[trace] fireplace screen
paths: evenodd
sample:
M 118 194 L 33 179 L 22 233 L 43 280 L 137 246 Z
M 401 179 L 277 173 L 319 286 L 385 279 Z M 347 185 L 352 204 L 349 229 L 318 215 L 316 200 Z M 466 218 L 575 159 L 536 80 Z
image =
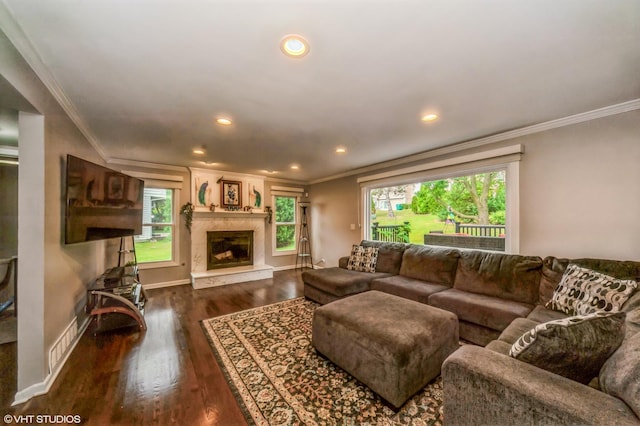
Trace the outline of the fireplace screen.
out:
M 253 231 L 211 231 L 207 233 L 207 251 L 208 255 L 207 262 L 207 270 L 240 266 L 253 265 Z

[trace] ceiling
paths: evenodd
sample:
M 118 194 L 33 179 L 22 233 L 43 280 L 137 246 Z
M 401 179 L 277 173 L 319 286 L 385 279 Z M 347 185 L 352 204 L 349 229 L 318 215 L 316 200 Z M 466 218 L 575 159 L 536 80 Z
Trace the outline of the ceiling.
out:
M 640 0 L 578 0 L 498 1 L 452 0 L 208 0 L 1 0 L 17 26 L 10 39 L 27 37 L 28 43 L 14 43 L 39 74 L 52 77 L 46 81 L 106 159 L 122 159 L 259 174 L 277 170 L 274 176 L 307 182 L 320 180 L 362 167 L 640 98 Z M 310 53 L 300 60 L 284 57 L 278 42 L 290 32 L 303 35 L 310 43 Z M 433 123 L 420 122 L 424 112 L 436 112 L 441 118 Z M 233 126 L 223 127 L 213 122 L 220 114 L 233 119 Z M 205 147 L 206 155 L 198 156 L 191 153 L 194 147 Z M 346 154 L 335 154 L 338 146 L 346 147 Z M 206 167 L 203 160 L 218 163 Z

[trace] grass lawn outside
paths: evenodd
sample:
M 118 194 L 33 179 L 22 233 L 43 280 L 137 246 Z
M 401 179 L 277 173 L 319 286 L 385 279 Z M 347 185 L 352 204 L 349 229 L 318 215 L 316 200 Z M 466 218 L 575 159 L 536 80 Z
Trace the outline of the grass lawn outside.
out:
M 291 243 L 286 246 L 281 247 L 277 247 L 276 252 L 287 251 L 291 251 L 296 250 L 296 243 L 295 241 L 291 241 Z
M 408 221 L 411 225 L 411 230 L 409 236 L 411 243 L 420 244 L 424 244 L 424 235 L 432 231 L 444 231 L 445 235 L 455 233 L 455 224 L 448 224 L 445 229 L 445 223 L 439 219 L 436 215 L 427 214 L 421 215 L 414 214 L 411 210 L 406 210 L 394 211 L 394 217 L 389 217 L 386 210 L 378 210 L 376 218 L 371 220 L 371 222 L 378 222 L 380 226 L 400 225 Z
M 136 251 L 136 257 L 138 263 L 150 262 L 167 261 L 171 260 L 172 241 L 171 238 L 165 238 L 160 240 L 152 240 L 135 243 Z

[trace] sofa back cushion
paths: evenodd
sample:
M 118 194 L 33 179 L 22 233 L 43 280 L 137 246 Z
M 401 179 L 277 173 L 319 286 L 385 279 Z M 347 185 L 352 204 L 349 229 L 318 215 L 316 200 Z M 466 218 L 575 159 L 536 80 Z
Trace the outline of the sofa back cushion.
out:
M 640 283 L 640 262 L 588 258 L 574 259 L 557 258 L 552 256 L 548 256 L 543 261 L 543 265 L 540 283 L 538 303 L 543 305 L 550 301 L 556 288 L 560 282 L 567 267 L 570 263 L 575 265 L 602 273 L 621 280 L 634 280 Z
M 400 271 L 400 275 L 407 277 L 424 281 L 435 284 L 445 285 L 449 287 L 453 286 L 460 252 L 455 249 L 439 247 L 416 245 L 410 245 L 404 252 Z
M 375 241 L 363 240 L 360 246 L 367 247 L 378 247 L 378 256 L 376 268 L 376 272 L 383 272 L 397 275 L 400 270 L 403 254 L 408 245 L 403 243 L 396 243 Z
M 464 291 L 497 297 L 524 303 L 534 304 L 537 302 L 542 266 L 542 258 L 535 256 L 529 256 L 513 255 L 501 253 L 470 250 L 461 250 L 454 284 L 454 288 Z

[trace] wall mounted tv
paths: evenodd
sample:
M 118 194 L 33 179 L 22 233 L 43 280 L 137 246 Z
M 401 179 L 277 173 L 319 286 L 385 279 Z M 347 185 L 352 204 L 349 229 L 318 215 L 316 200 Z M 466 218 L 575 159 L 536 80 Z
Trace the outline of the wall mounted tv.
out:
M 65 244 L 127 236 L 142 234 L 142 222 L 144 182 L 138 179 L 68 154 L 67 159 L 66 180 Z

